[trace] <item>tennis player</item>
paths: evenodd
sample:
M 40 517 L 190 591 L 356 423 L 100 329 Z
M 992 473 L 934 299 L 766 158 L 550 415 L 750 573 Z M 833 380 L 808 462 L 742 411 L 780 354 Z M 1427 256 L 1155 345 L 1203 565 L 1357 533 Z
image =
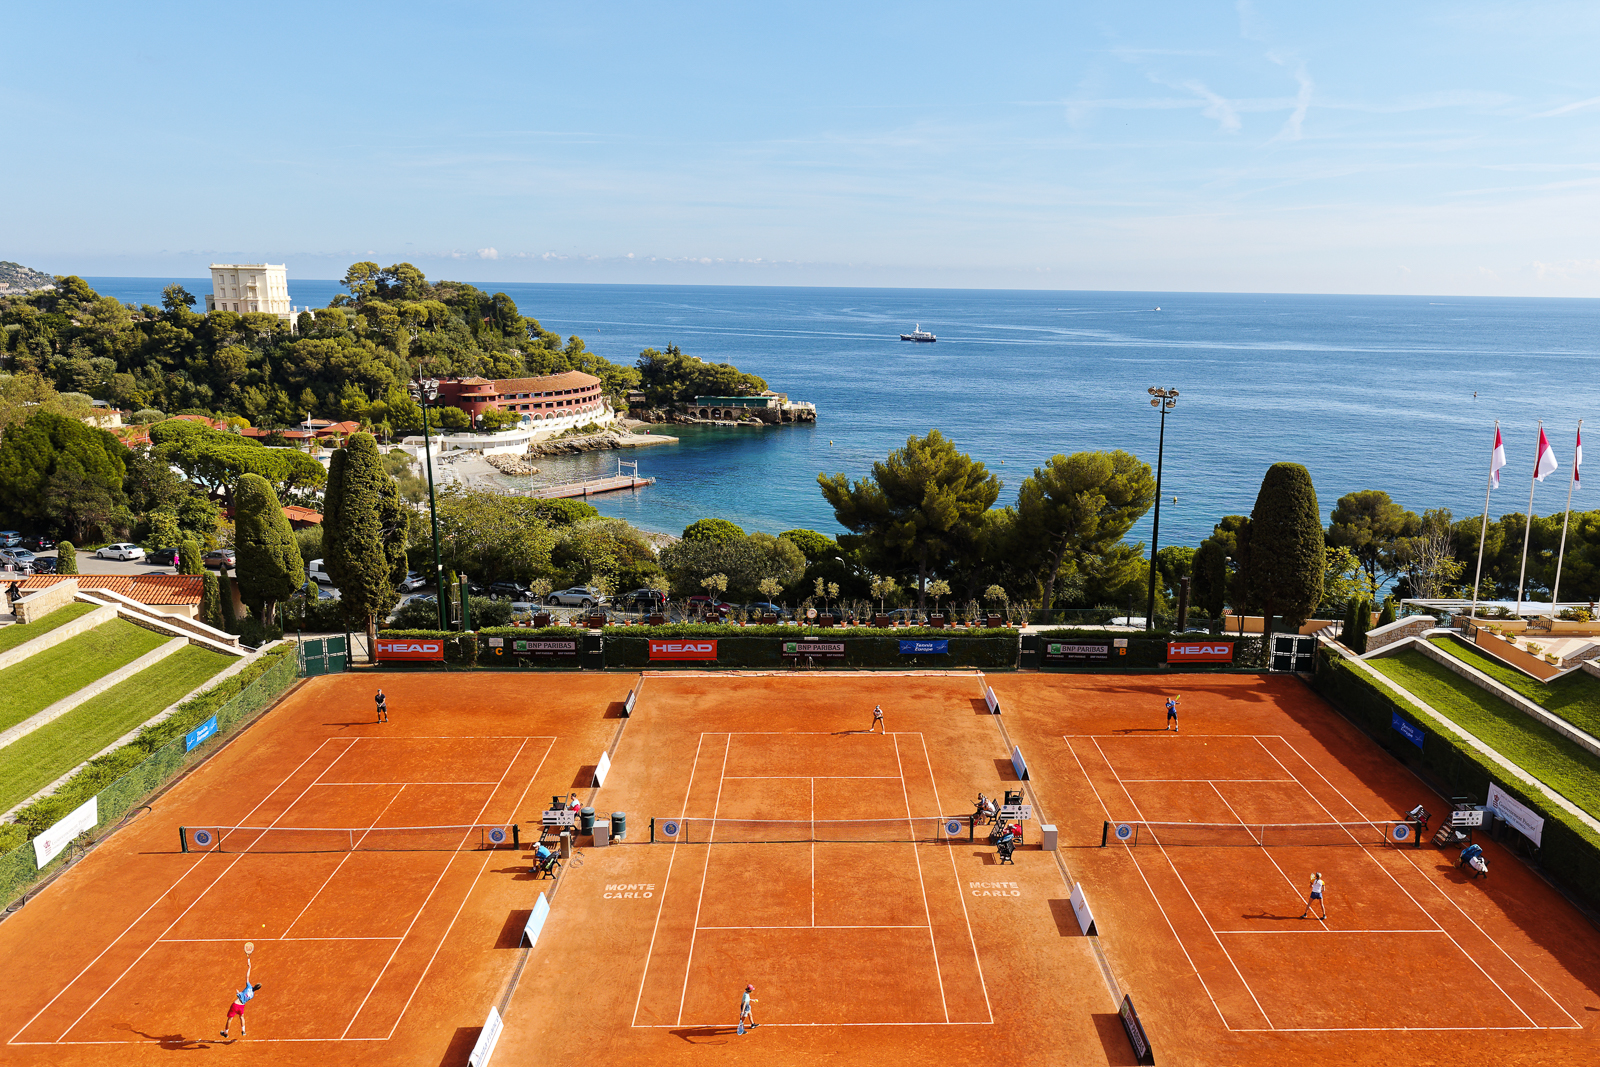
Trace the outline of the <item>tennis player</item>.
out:
M 251 962 L 247 957 L 247 977 L 243 988 L 237 992 L 233 1002 L 230 1006 L 224 1028 L 220 1032 L 221 1037 L 228 1038 L 232 1020 L 237 1017 L 240 1023 L 240 1038 L 246 1037 L 245 1008 L 262 986 L 258 983 L 251 985 Z
M 1327 916 L 1324 894 L 1325 890 L 1325 883 L 1321 872 L 1316 872 L 1310 882 L 1309 898 L 1306 909 L 1301 918 L 1310 916 L 1313 906 L 1320 906 L 1321 913 L 1318 917 L 1320 921 L 1325 921 Z
M 880 733 L 884 732 L 883 712 L 880 704 L 873 709 L 873 722 L 868 731 L 869 732 L 876 728 Z
M 1172 696 L 1166 700 L 1166 708 L 1167 728 L 1174 732 L 1178 732 L 1178 710 L 1179 698 Z
M 754 991 L 754 986 L 748 983 L 741 997 L 740 1013 L 737 1031 L 739 1035 L 744 1035 L 748 1020 L 748 1026 L 752 1029 L 760 1025 L 753 1018 L 752 1003 L 759 1002 L 750 996 Z
M 377 714 L 377 720 L 380 724 L 389 722 L 385 695 L 381 689 L 375 694 L 375 699 Z

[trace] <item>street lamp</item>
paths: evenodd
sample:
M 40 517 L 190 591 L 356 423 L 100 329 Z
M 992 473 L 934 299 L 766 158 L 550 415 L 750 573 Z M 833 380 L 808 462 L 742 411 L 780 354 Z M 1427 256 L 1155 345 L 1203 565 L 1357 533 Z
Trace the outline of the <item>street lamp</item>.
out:
M 1153 519 L 1146 618 L 1147 630 L 1154 630 L 1154 610 L 1160 511 L 1162 470 L 1164 454 L 1164 427 L 1166 414 L 1175 408 L 1179 394 L 1177 389 L 1163 389 L 1152 387 L 1148 390 L 1151 405 L 1160 412 L 1160 434 L 1159 438 L 1155 509 Z
M 421 406 L 423 414 L 426 464 L 428 483 L 433 546 L 435 555 L 437 604 L 440 631 L 449 630 L 447 600 L 448 593 L 445 587 L 437 519 L 433 471 L 431 461 L 431 441 L 428 416 L 428 404 L 437 399 L 440 384 L 435 378 L 423 379 L 420 374 L 407 384 L 409 393 Z

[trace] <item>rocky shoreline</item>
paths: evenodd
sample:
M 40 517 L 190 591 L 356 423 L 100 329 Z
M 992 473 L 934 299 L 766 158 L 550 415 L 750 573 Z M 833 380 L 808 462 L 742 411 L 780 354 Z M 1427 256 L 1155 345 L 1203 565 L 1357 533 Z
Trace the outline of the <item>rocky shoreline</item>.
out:
M 522 456 L 500 454 L 484 455 L 483 460 L 503 474 L 522 476 L 529 476 L 538 474 L 540 469 Z
M 677 438 L 659 434 L 638 434 L 626 431 L 609 431 L 573 437 L 566 437 L 531 443 L 528 448 L 528 454 L 534 456 L 566 455 L 677 443 Z

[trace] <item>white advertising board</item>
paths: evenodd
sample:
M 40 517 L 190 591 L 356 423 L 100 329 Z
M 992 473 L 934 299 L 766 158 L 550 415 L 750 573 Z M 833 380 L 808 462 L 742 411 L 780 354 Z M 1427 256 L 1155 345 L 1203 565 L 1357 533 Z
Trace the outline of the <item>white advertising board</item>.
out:
M 1019 780 L 1024 781 L 1030 780 L 1026 764 L 1019 747 L 1014 746 L 1012 750 L 1011 761 Z
M 542 891 L 538 897 L 526 923 L 523 933 L 523 942 L 530 948 L 534 946 L 550 911 L 549 905 L 545 895 Z
M 1071 903 L 1082 932 L 1085 936 L 1098 935 L 1095 923 L 1080 881 L 1074 885 L 1070 898 Z
M 609 755 L 603 752 L 598 761 L 594 775 L 594 786 L 598 788 L 604 785 L 604 780 L 609 771 L 610 765 Z
M 492 1055 L 501 1033 L 503 1022 L 496 1007 L 492 1006 L 468 1060 L 470 1067 L 486 1067 Z
M 991 687 L 985 686 L 985 698 L 988 709 L 991 713 L 998 714 L 1000 710 L 1000 705 L 997 697 Z
M 1536 845 L 1542 845 L 1542 833 L 1545 820 L 1533 812 L 1523 804 L 1506 795 L 1498 784 L 1491 782 L 1486 806 L 1494 810 L 1498 816 L 1530 840 Z
M 98 821 L 97 796 L 94 796 L 70 814 L 33 839 L 37 865 L 41 869 L 77 836 L 93 829 Z

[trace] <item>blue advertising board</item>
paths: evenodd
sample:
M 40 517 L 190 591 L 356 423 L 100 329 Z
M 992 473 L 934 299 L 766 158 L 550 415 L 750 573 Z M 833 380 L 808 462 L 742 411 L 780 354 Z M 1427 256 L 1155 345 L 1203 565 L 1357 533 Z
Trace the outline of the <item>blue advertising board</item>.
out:
M 1392 728 L 1408 739 L 1420 749 L 1424 747 L 1425 733 L 1421 728 L 1407 721 L 1396 712 L 1392 712 L 1391 724 Z
M 216 717 L 214 715 L 185 735 L 186 751 L 190 751 L 217 733 L 218 725 Z
M 899 653 L 903 655 L 932 654 L 948 654 L 948 639 L 939 639 L 937 640 L 899 640 Z

